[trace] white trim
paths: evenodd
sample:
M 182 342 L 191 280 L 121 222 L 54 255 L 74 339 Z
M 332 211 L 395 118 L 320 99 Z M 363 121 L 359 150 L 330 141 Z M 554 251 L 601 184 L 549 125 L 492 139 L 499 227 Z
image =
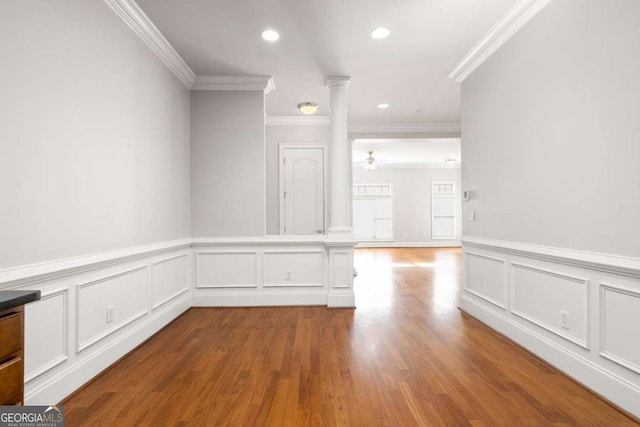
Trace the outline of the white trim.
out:
M 76 353 L 80 353 L 95 344 L 131 323 L 149 313 L 148 302 L 145 308 L 124 319 L 110 328 L 80 343 L 80 317 L 81 289 L 105 282 L 117 278 L 129 275 L 139 271 L 147 270 L 148 274 L 149 265 L 142 265 L 112 274 L 93 280 L 77 284 L 76 299 L 76 341 Z M 149 276 L 147 273 L 147 285 L 148 287 Z
M 155 278 L 155 267 L 160 264 L 164 264 L 166 262 L 175 260 L 181 258 L 187 258 L 187 272 L 189 268 L 189 252 L 185 252 L 155 261 L 149 263 L 150 266 L 149 271 L 149 303 L 150 307 L 149 311 L 152 311 L 164 304 L 181 295 L 189 290 L 189 283 L 187 280 L 187 287 L 180 289 L 159 301 L 156 303 L 153 295 L 155 286 L 154 276 Z
M 265 116 L 265 126 L 303 126 L 324 127 L 328 127 L 330 123 L 328 116 Z
M 150 278 L 149 282 L 150 286 L 150 297 L 149 301 L 150 305 L 150 311 L 154 310 L 171 300 L 186 292 L 190 289 L 188 281 L 186 287 L 181 289 L 166 297 L 156 303 L 154 299 L 154 270 L 157 265 L 170 261 L 185 257 L 187 258 L 187 269 L 188 271 L 189 252 L 185 252 L 158 260 L 156 261 L 150 262 L 150 268 L 149 270 Z
M 621 357 L 607 351 L 606 346 L 606 314 L 605 307 L 606 291 L 618 293 L 638 298 L 640 298 L 640 291 L 627 287 L 600 282 L 600 351 L 599 355 L 604 358 L 621 366 L 637 374 L 640 374 L 640 366 Z
M 460 199 L 457 195 L 456 182 L 451 180 L 447 181 L 436 180 L 431 182 L 430 189 L 431 212 L 430 231 L 432 240 L 454 240 L 458 235 L 458 231 L 456 225 L 458 218 L 456 214 L 459 210 L 458 202 Z M 452 218 L 453 218 L 453 233 L 452 235 L 440 237 L 434 236 L 435 204 L 435 199 L 439 197 L 447 197 L 452 199 L 454 211 Z M 447 185 L 451 184 L 453 189 L 453 193 L 439 194 L 434 193 L 434 185 L 441 185 L 439 184 Z
M 195 272 L 196 276 L 195 289 L 208 289 L 223 288 L 227 289 L 234 288 L 258 288 L 260 283 L 260 269 L 259 262 L 260 258 L 257 250 L 218 250 L 213 248 L 208 250 L 195 251 Z M 203 284 L 200 283 L 200 276 L 198 267 L 200 255 L 253 255 L 255 268 L 255 275 L 253 283 L 239 283 L 225 284 L 227 283 Z
M 353 292 L 352 288 L 346 289 L 338 289 L 332 288 L 327 297 L 327 308 L 348 308 L 352 309 L 356 307 L 355 296 Z
M 517 262 L 509 262 L 510 276 L 513 280 L 513 269 L 519 269 L 526 270 L 573 282 L 584 286 L 584 306 L 585 318 L 584 327 L 586 339 L 584 340 L 578 338 L 539 319 L 533 317 L 514 308 L 515 289 L 511 289 L 511 296 L 510 305 L 512 314 L 525 320 L 562 338 L 587 350 L 591 349 L 590 348 L 589 338 L 590 334 L 589 321 L 590 316 L 589 303 L 589 296 L 590 280 L 553 271 Z M 515 285 L 512 279 L 511 283 Z
M 366 242 L 360 241 L 356 246 L 356 248 L 375 248 L 379 247 L 386 248 L 437 248 L 454 247 L 458 248 L 462 246 L 459 240 L 452 240 L 448 241 L 441 241 L 433 242 L 427 241 L 413 242 L 391 241 Z
M 373 220 L 374 224 L 374 228 L 373 232 L 375 236 L 375 220 L 388 220 L 390 223 L 390 230 L 389 237 L 385 239 L 368 239 L 358 240 L 359 244 L 361 242 L 365 244 L 378 243 L 389 243 L 394 242 L 395 238 L 394 209 L 394 195 L 393 184 L 389 182 L 366 182 L 352 182 L 350 194 L 351 194 L 351 210 L 352 222 L 355 222 L 353 213 L 356 200 L 381 200 L 386 199 L 390 200 L 389 214 L 389 218 L 375 218 L 375 201 L 374 204 L 374 216 Z M 388 187 L 389 190 L 388 194 L 368 195 L 356 195 L 353 190 L 355 186 L 362 187 Z M 352 229 L 356 225 L 352 223 Z
M 214 91 L 261 91 L 267 94 L 276 88 L 272 76 L 202 76 L 200 75 L 196 76 L 191 90 Z
M 163 242 L 83 256 L 9 268 L 0 271 L 0 289 L 28 285 L 72 275 L 82 272 L 150 256 L 156 254 L 190 247 L 193 239 L 183 239 Z
M 25 376 L 24 380 L 25 384 L 45 373 L 68 360 L 69 346 L 69 286 L 59 286 L 46 289 L 41 291 L 41 298 L 37 301 L 41 301 L 58 296 L 62 296 L 63 300 L 63 325 L 62 354 L 45 364 L 29 372 L 25 372 Z
M 506 260 L 495 257 L 466 250 L 462 253 L 465 255 L 464 262 L 466 272 L 467 268 L 466 263 L 469 256 L 474 256 L 478 258 L 482 258 L 501 264 L 502 274 L 502 292 L 505 303 L 503 303 L 468 286 L 467 280 L 464 281 L 463 286 L 463 290 L 489 303 L 506 312 L 508 310 L 507 305 L 509 300 L 507 276 L 506 268 Z
M 285 177 L 284 158 L 285 150 L 290 149 L 322 149 L 323 163 L 323 233 L 314 234 L 308 236 L 324 236 L 327 230 L 328 208 L 328 144 L 324 143 L 299 143 L 286 142 L 278 144 L 278 161 L 279 183 L 278 187 L 280 230 L 281 235 L 286 236 L 294 236 L 285 233 L 284 229 L 286 224 L 286 202 L 284 198 Z
M 58 372 L 51 378 L 42 383 L 31 386 L 25 385 L 25 405 L 42 405 L 61 401 L 96 376 L 110 365 L 150 337 L 191 307 L 191 300 L 189 294 L 178 300 L 137 323 L 134 327 L 118 336 L 106 345 L 89 354 L 83 359 Z
M 447 164 L 438 162 L 420 163 L 399 163 L 387 162 L 383 164 L 379 163 L 375 166 L 379 169 L 461 169 L 461 163 L 457 162 L 454 164 Z
M 393 124 L 383 123 L 352 123 L 348 125 L 348 133 L 383 134 L 397 134 L 416 133 L 420 134 L 437 133 L 460 133 L 461 129 L 460 124 L 451 122 L 449 123 L 397 123 Z
M 269 245 L 280 246 L 293 245 L 297 246 L 304 245 L 323 245 L 326 239 L 326 235 L 302 235 L 298 236 L 292 235 L 272 235 L 263 237 L 226 237 L 196 238 L 192 239 L 192 247 L 211 246 L 253 246 L 258 245 L 262 246 Z
M 104 0 L 131 29 L 162 61 L 187 88 L 191 89 L 196 77 L 195 74 L 155 25 L 138 5 L 134 0 Z
M 607 254 L 552 247 L 527 243 L 496 240 L 473 236 L 463 235 L 461 241 L 465 246 L 482 248 L 494 251 L 516 255 L 558 263 L 580 267 L 637 278 L 640 278 L 640 259 L 636 258 Z
M 464 312 L 509 338 L 565 373 L 588 388 L 636 416 L 640 416 L 640 408 L 637 403 L 640 399 L 640 387 L 615 373 L 600 366 L 586 357 L 571 351 L 547 337 L 530 329 L 507 317 L 507 314 L 495 310 L 491 310 L 466 295 L 462 295 L 459 308 Z
M 193 299 L 192 307 L 241 307 L 264 306 L 287 306 L 310 305 L 318 305 L 327 306 L 327 291 L 323 290 L 321 291 L 302 291 L 298 292 L 292 291 L 255 292 L 231 293 L 206 293 L 194 292 Z
M 322 270 L 323 279 L 319 282 L 266 282 L 264 275 L 264 267 L 268 255 L 289 254 L 289 255 L 304 254 L 315 254 L 323 257 L 325 253 L 324 249 L 310 248 L 305 248 L 300 250 L 282 249 L 268 249 L 262 250 L 262 262 L 263 266 L 262 283 L 262 288 L 280 288 L 311 287 L 324 287 L 325 284 L 324 279 L 326 267 L 325 267 L 323 258 L 323 272 Z
M 468 76 L 490 57 L 506 42 L 546 6 L 552 1 L 550 0 L 519 0 L 481 39 L 464 57 L 448 75 L 449 78 L 459 83 L 463 82 Z

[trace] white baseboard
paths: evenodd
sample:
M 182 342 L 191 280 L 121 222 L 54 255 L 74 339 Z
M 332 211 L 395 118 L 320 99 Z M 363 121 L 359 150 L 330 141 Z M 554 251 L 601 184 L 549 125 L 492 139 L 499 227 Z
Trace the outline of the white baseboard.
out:
M 375 248 L 379 247 L 386 248 L 429 248 L 452 247 L 460 247 L 462 243 L 458 240 L 445 240 L 441 241 L 435 241 L 413 242 L 385 241 L 387 242 L 360 242 L 355 248 Z
M 219 293 L 193 294 L 193 307 L 231 307 L 272 306 L 327 305 L 327 292 L 324 290 L 319 292 L 289 292 L 267 293 L 259 293 L 255 292 L 249 293 Z
M 503 334 L 592 390 L 635 416 L 640 417 L 640 388 L 574 352 L 570 351 L 530 329 L 524 327 L 497 310 L 493 310 L 474 300 L 467 295 L 463 295 L 460 302 L 460 309 L 495 330 Z
M 355 300 L 355 296 L 352 290 L 348 292 L 340 292 L 334 291 L 329 293 L 328 297 L 327 306 L 330 308 L 356 308 Z
M 47 381 L 30 390 L 25 390 L 25 403 L 29 405 L 49 405 L 61 401 L 115 362 L 168 324 L 191 307 L 191 295 L 187 293 L 181 296 L 174 302 L 157 312 L 149 314 L 147 318 L 138 322 L 134 328 L 122 334 L 115 340 L 109 344 L 101 347 L 92 354 L 58 373 Z

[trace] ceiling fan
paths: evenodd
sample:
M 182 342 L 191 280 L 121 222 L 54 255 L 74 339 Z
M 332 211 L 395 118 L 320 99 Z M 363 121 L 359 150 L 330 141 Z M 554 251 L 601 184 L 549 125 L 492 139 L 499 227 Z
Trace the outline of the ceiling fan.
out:
M 364 164 L 364 168 L 369 171 L 371 171 L 375 169 L 377 164 L 379 164 L 373 156 L 373 151 L 368 151 L 368 157 L 363 161 L 358 162 L 354 162 L 354 164 Z

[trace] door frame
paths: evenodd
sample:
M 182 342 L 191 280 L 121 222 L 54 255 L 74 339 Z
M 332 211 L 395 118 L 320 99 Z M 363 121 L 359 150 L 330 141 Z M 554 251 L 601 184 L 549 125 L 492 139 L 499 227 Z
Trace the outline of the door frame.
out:
M 286 149 L 322 149 L 323 159 L 323 234 L 327 233 L 327 217 L 328 211 L 327 188 L 328 178 L 327 174 L 328 168 L 327 162 L 328 156 L 328 143 L 298 143 L 284 142 L 278 144 L 279 153 L 278 160 L 279 182 L 278 190 L 279 194 L 279 227 L 280 235 L 285 235 L 284 231 L 286 222 L 285 211 L 286 209 L 284 195 L 285 178 L 284 155 Z

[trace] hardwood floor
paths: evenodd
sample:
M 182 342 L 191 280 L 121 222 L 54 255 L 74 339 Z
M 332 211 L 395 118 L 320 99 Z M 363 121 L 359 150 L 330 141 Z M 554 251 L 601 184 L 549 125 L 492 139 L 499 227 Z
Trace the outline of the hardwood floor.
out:
M 356 310 L 312 307 L 192 309 L 64 403 L 66 425 L 143 426 L 473 426 L 629 426 L 638 424 L 553 368 L 457 309 L 460 281 L 460 249 L 369 249 L 357 251 Z

